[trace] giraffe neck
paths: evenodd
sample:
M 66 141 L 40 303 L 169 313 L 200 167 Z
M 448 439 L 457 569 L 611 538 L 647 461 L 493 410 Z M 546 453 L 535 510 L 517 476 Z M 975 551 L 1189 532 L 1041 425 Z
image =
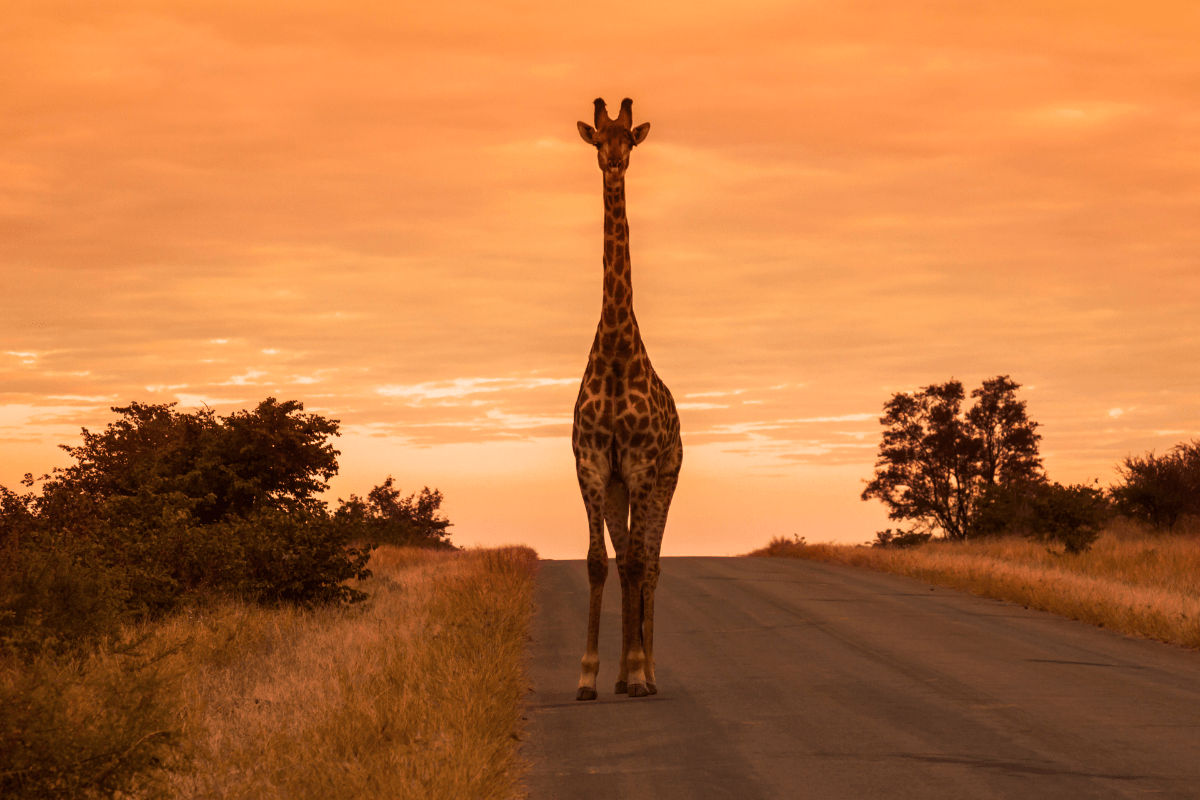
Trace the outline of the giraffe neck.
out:
M 601 350 L 612 353 L 632 350 L 636 335 L 636 322 L 633 314 L 631 266 L 629 254 L 629 241 L 628 222 L 625 212 L 625 186 L 623 175 L 618 181 L 604 183 L 604 270 L 602 311 L 598 334 Z

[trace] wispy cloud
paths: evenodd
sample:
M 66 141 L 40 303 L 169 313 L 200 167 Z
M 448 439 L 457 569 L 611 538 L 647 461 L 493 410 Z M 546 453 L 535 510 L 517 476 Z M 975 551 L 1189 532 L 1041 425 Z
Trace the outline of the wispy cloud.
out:
M 458 398 L 478 394 L 537 388 L 549 386 L 577 385 L 580 379 L 574 378 L 555 379 L 551 378 L 459 378 L 448 381 L 423 383 L 412 385 L 391 385 L 379 386 L 374 390 L 381 396 L 402 398 L 417 402 L 434 399 L 447 398 Z
M 840 492 L 853 501 L 871 467 L 882 405 L 893 393 L 957 377 L 969 387 L 1000 373 L 1021 381 L 1055 479 L 1108 475 L 1118 457 L 1170 445 L 1200 428 L 1200 297 L 1195 96 L 1200 18 L 1169 7 L 979 7 L 705 2 L 681 18 L 678 5 L 648 0 L 632 15 L 598 16 L 591 7 L 539 1 L 501 16 L 455 0 L 437 4 L 295 8 L 274 0 L 236 11 L 225 5 L 127 4 L 98 0 L 83 20 L 53 4 L 6 7 L 0 38 L 10 128 L 0 145 L 0 268 L 13 275 L 0 297 L 0 409 L 22 409 L 4 435 L 23 439 L 0 450 L 0 484 L 27 471 L 30 457 L 56 464 L 58 438 L 111 416 L 105 406 L 135 400 L 230 409 L 273 393 L 317 405 L 373 442 L 355 457 L 388 461 L 387 448 L 410 442 L 447 453 L 565 436 L 601 303 L 601 196 L 595 158 L 573 131 L 598 91 L 611 101 L 633 96 L 635 120 L 653 122 L 649 139 L 634 152 L 626 183 L 638 319 L 656 369 L 678 399 L 687 446 L 795 479 L 837 473 L 817 504 Z M 599 63 L 637 63 L 637 74 L 596 79 Z M 743 473 L 691 458 L 687 475 Z M 759 498 L 756 508 L 787 519 L 786 499 Z M 519 460 L 498 468 L 511 483 L 526 474 Z M 750 479 L 713 495 L 756 491 Z

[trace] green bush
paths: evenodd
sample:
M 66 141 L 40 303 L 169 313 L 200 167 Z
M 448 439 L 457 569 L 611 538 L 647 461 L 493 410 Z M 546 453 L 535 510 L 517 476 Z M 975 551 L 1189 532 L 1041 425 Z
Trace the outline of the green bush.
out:
M 352 603 L 366 599 L 366 594 L 342 584 L 351 578 L 364 579 L 372 575 L 367 568 L 372 546 L 351 547 L 352 529 L 339 524 L 325 513 L 298 507 L 289 512 L 278 510 L 264 510 L 247 519 L 234 519 L 218 528 L 243 546 L 241 555 L 243 571 L 238 582 L 239 593 L 249 599 L 260 602 L 288 602 L 301 605 L 324 603 Z
M 303 404 L 266 399 L 254 409 L 220 417 L 207 410 L 185 415 L 169 405 L 133 404 L 113 409 L 121 416 L 98 434 L 83 430 L 81 446 L 64 448 L 77 462 L 46 477 L 39 493 L 18 494 L 0 486 L 0 644 L 27 654 L 46 648 L 60 652 L 102 641 L 124 621 L 162 613 L 211 595 L 236 595 L 252 601 L 303 604 L 356 602 L 366 595 L 341 584 L 349 578 L 366 578 L 370 547 L 351 547 L 356 530 L 331 516 L 317 496 L 337 469 L 336 452 L 327 440 L 338 433 L 337 421 L 303 413 Z M 419 501 L 395 507 L 419 513 L 430 504 Z M 35 480 L 28 474 L 23 482 L 31 490 Z M 426 496 L 440 504 L 440 493 Z

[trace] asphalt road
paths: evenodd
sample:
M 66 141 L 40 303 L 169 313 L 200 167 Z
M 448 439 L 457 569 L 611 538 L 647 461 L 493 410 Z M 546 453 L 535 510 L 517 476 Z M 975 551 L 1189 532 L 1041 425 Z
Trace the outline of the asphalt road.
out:
M 587 580 L 584 561 L 543 561 L 529 653 L 532 691 L 523 754 L 531 764 L 527 781 L 533 800 L 612 798 L 922 798 L 1035 798 L 1200 797 L 1200 653 L 1139 640 L 1015 605 L 928 586 L 907 578 L 797 560 L 756 558 L 663 558 L 655 627 L 659 694 L 639 700 L 613 694 L 620 638 L 618 582 L 614 568 L 607 584 L 601 632 L 600 699 L 586 703 L 574 699 L 586 634 Z

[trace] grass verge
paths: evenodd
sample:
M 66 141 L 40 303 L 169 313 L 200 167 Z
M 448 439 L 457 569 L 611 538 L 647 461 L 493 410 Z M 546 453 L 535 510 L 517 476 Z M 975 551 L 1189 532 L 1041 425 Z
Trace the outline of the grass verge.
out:
M 1001 538 L 962 542 L 933 541 L 913 548 L 897 549 L 812 543 L 779 538 L 747 555 L 801 558 L 892 572 L 987 597 L 1007 600 L 1111 629 L 1196 649 L 1200 646 L 1200 530 L 1157 536 L 1132 523 L 1119 520 L 1104 531 L 1088 552 L 1074 555 L 1051 552 L 1043 545 L 1021 538 Z
M 116 654 L 104 652 L 66 664 L 8 664 L 0 681 L 0 705 L 44 722 L 38 742 L 0 718 L 0 772 L 22 761 L 16 756 L 71 749 L 85 729 L 101 739 L 128 727 L 131 752 L 99 749 L 99 756 L 144 759 L 122 785 L 76 784 L 63 782 L 94 754 L 84 753 L 56 773 L 40 766 L 45 796 L 92 796 L 212 798 L 505 798 L 521 796 L 522 763 L 517 754 L 526 682 L 521 668 L 538 556 L 526 547 L 448 552 L 382 546 L 371 560 L 372 578 L 351 584 L 371 595 L 361 606 L 307 610 L 225 603 L 126 632 L 146 654 L 135 668 L 123 666 Z M 44 692 L 38 708 L 19 706 L 23 690 L 54 685 L 83 687 Z M 70 669 L 67 682 L 55 670 Z

